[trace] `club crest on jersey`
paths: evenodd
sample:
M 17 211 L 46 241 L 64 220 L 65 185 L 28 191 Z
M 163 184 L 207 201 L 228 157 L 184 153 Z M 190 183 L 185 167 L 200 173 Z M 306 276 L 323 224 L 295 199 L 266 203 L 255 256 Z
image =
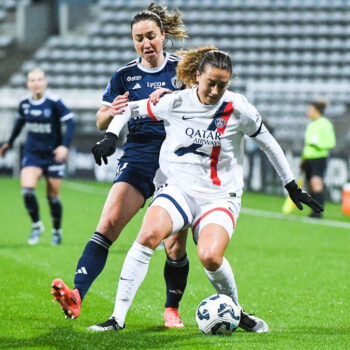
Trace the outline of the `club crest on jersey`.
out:
M 217 118 L 215 121 L 215 125 L 217 128 L 221 128 L 225 126 L 225 120 L 222 118 Z
M 49 118 L 50 117 L 52 113 L 51 109 L 47 108 L 45 109 L 44 109 L 43 113 L 44 117 Z
M 171 78 L 171 82 L 174 87 L 174 88 L 179 89 L 181 88 L 182 84 L 182 82 L 178 80 L 177 76 L 173 76 L 175 77 Z

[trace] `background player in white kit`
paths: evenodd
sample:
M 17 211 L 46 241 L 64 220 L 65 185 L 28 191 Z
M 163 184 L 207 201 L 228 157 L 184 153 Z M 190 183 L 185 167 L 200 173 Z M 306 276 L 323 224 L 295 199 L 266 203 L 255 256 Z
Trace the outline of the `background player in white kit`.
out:
M 126 314 L 141 283 L 145 277 L 152 254 L 161 240 L 186 227 L 191 227 L 197 247 L 198 256 L 210 281 L 218 293 L 227 295 L 237 302 L 238 298 L 236 285 L 230 265 L 225 258 L 224 254 L 234 230 L 240 211 L 243 182 L 243 168 L 244 134 L 254 137 L 259 147 L 263 149 L 274 166 L 290 196 L 300 210 L 303 202 L 318 212 L 324 210 L 310 195 L 297 186 L 283 151 L 264 125 L 260 115 L 244 96 L 227 91 L 232 74 L 232 64 L 228 54 L 217 50 L 204 49 L 184 53 L 184 59 L 178 66 L 178 76 L 188 86 L 199 85 L 192 88 L 173 93 L 162 98 L 156 106 L 152 105 L 149 99 L 132 103 L 121 116 L 112 121 L 103 140 L 97 143 L 93 150 L 95 157 L 106 157 L 114 152 L 117 136 L 124 123 L 131 117 L 149 116 L 155 120 L 164 120 L 166 138 L 161 148 L 160 161 L 160 168 L 167 177 L 167 185 L 157 193 L 144 218 L 142 226 L 137 238 L 127 255 L 120 276 L 114 312 L 108 321 L 89 328 L 97 331 L 124 328 Z M 242 311 L 240 327 L 248 331 L 259 332 L 268 332 L 269 328 L 265 321 Z

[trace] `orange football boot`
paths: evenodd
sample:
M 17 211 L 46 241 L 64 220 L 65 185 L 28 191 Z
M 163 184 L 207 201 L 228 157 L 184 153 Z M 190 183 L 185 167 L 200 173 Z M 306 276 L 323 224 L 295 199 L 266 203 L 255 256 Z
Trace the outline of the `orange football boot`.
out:
M 182 328 L 185 326 L 184 325 L 181 319 L 177 308 L 171 307 L 166 307 L 165 310 L 164 314 L 165 326 L 167 328 Z
M 54 298 L 60 305 L 64 314 L 66 315 L 66 318 L 74 319 L 78 317 L 80 313 L 81 303 L 80 293 L 77 289 L 71 290 L 61 279 L 57 278 L 52 281 L 51 287 L 51 293 L 54 297 Z

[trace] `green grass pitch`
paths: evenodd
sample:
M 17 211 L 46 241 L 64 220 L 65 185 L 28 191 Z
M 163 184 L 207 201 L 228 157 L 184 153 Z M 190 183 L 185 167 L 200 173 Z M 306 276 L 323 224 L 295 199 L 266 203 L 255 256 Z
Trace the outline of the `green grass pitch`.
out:
M 50 283 L 56 277 L 61 277 L 72 287 L 76 265 L 84 247 L 95 230 L 110 184 L 82 181 L 64 181 L 61 196 L 64 206 L 63 230 L 64 234 L 63 245 L 56 247 L 50 246 L 51 224 L 42 179 L 37 190 L 42 217 L 46 230 L 38 246 L 28 246 L 27 242 L 30 232 L 30 222 L 24 208 L 18 179 L 0 178 L 0 297 L 0 349 L 204 349 L 350 349 L 350 218 L 342 215 L 340 205 L 326 204 L 325 220 L 318 223 L 302 220 L 309 213 L 308 209 L 291 217 L 275 217 L 274 212 L 279 214 L 284 198 L 248 193 L 243 195 L 242 207 L 256 210 L 243 209 L 226 255 L 232 266 L 238 287 L 240 302 L 246 310 L 266 319 L 272 331 L 268 334 L 252 334 L 239 330 L 230 337 L 203 336 L 198 329 L 195 320 L 195 312 L 200 301 L 214 292 L 205 275 L 198 259 L 192 238 L 188 238 L 188 252 L 190 260 L 190 271 L 187 288 L 180 306 L 180 312 L 185 325 L 185 329 L 167 330 L 163 329 L 163 311 L 165 299 L 165 286 L 163 278 L 164 252 L 157 250 L 152 258 L 148 274 L 137 294 L 126 320 L 126 329 L 120 332 L 92 333 L 85 330 L 89 325 L 106 320 L 112 312 L 119 273 L 125 256 L 137 234 L 144 211 L 140 212 L 127 227 L 117 242 L 112 246 L 105 269 L 95 282 L 85 298 L 80 316 L 77 320 L 66 320 L 50 295 Z

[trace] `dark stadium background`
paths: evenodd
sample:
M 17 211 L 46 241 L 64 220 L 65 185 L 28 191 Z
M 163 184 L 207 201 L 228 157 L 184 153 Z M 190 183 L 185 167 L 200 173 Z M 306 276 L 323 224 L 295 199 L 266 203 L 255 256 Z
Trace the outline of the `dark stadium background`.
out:
M 168 50 L 213 45 L 228 52 L 233 60 L 236 73 L 229 89 L 245 94 L 258 109 L 286 153 L 296 176 L 298 176 L 298 167 L 307 119 L 305 115 L 307 103 L 316 98 L 322 97 L 331 102 L 325 114 L 334 124 L 337 137 L 337 147 L 332 151 L 326 181 L 330 200 L 340 202 L 342 185 L 349 181 L 350 111 L 350 2 L 345 0 L 190 0 L 161 1 L 161 3 L 180 8 L 190 37 L 184 43 L 168 42 Z M 26 73 L 34 67 L 39 67 L 46 71 L 51 91 L 56 92 L 75 113 L 77 122 L 77 130 L 68 161 L 68 175 L 72 178 L 95 178 L 109 181 L 113 178 L 116 161 L 111 161 L 109 167 L 97 168 L 90 153 L 90 148 L 104 134 L 95 127 L 95 113 L 99 107 L 104 89 L 114 71 L 136 57 L 130 34 L 130 21 L 134 14 L 148 6 L 149 1 L 129 0 L 0 0 L 0 141 L 6 141 L 13 124 L 15 111 L 20 97 L 27 93 L 25 87 Z M 280 181 L 265 156 L 252 143 L 248 143 L 246 152 L 245 173 L 247 190 L 281 193 Z M 17 176 L 19 172 L 19 156 L 24 136 L 23 132 L 13 150 L 9 152 L 6 158 L 0 159 L 0 174 Z

